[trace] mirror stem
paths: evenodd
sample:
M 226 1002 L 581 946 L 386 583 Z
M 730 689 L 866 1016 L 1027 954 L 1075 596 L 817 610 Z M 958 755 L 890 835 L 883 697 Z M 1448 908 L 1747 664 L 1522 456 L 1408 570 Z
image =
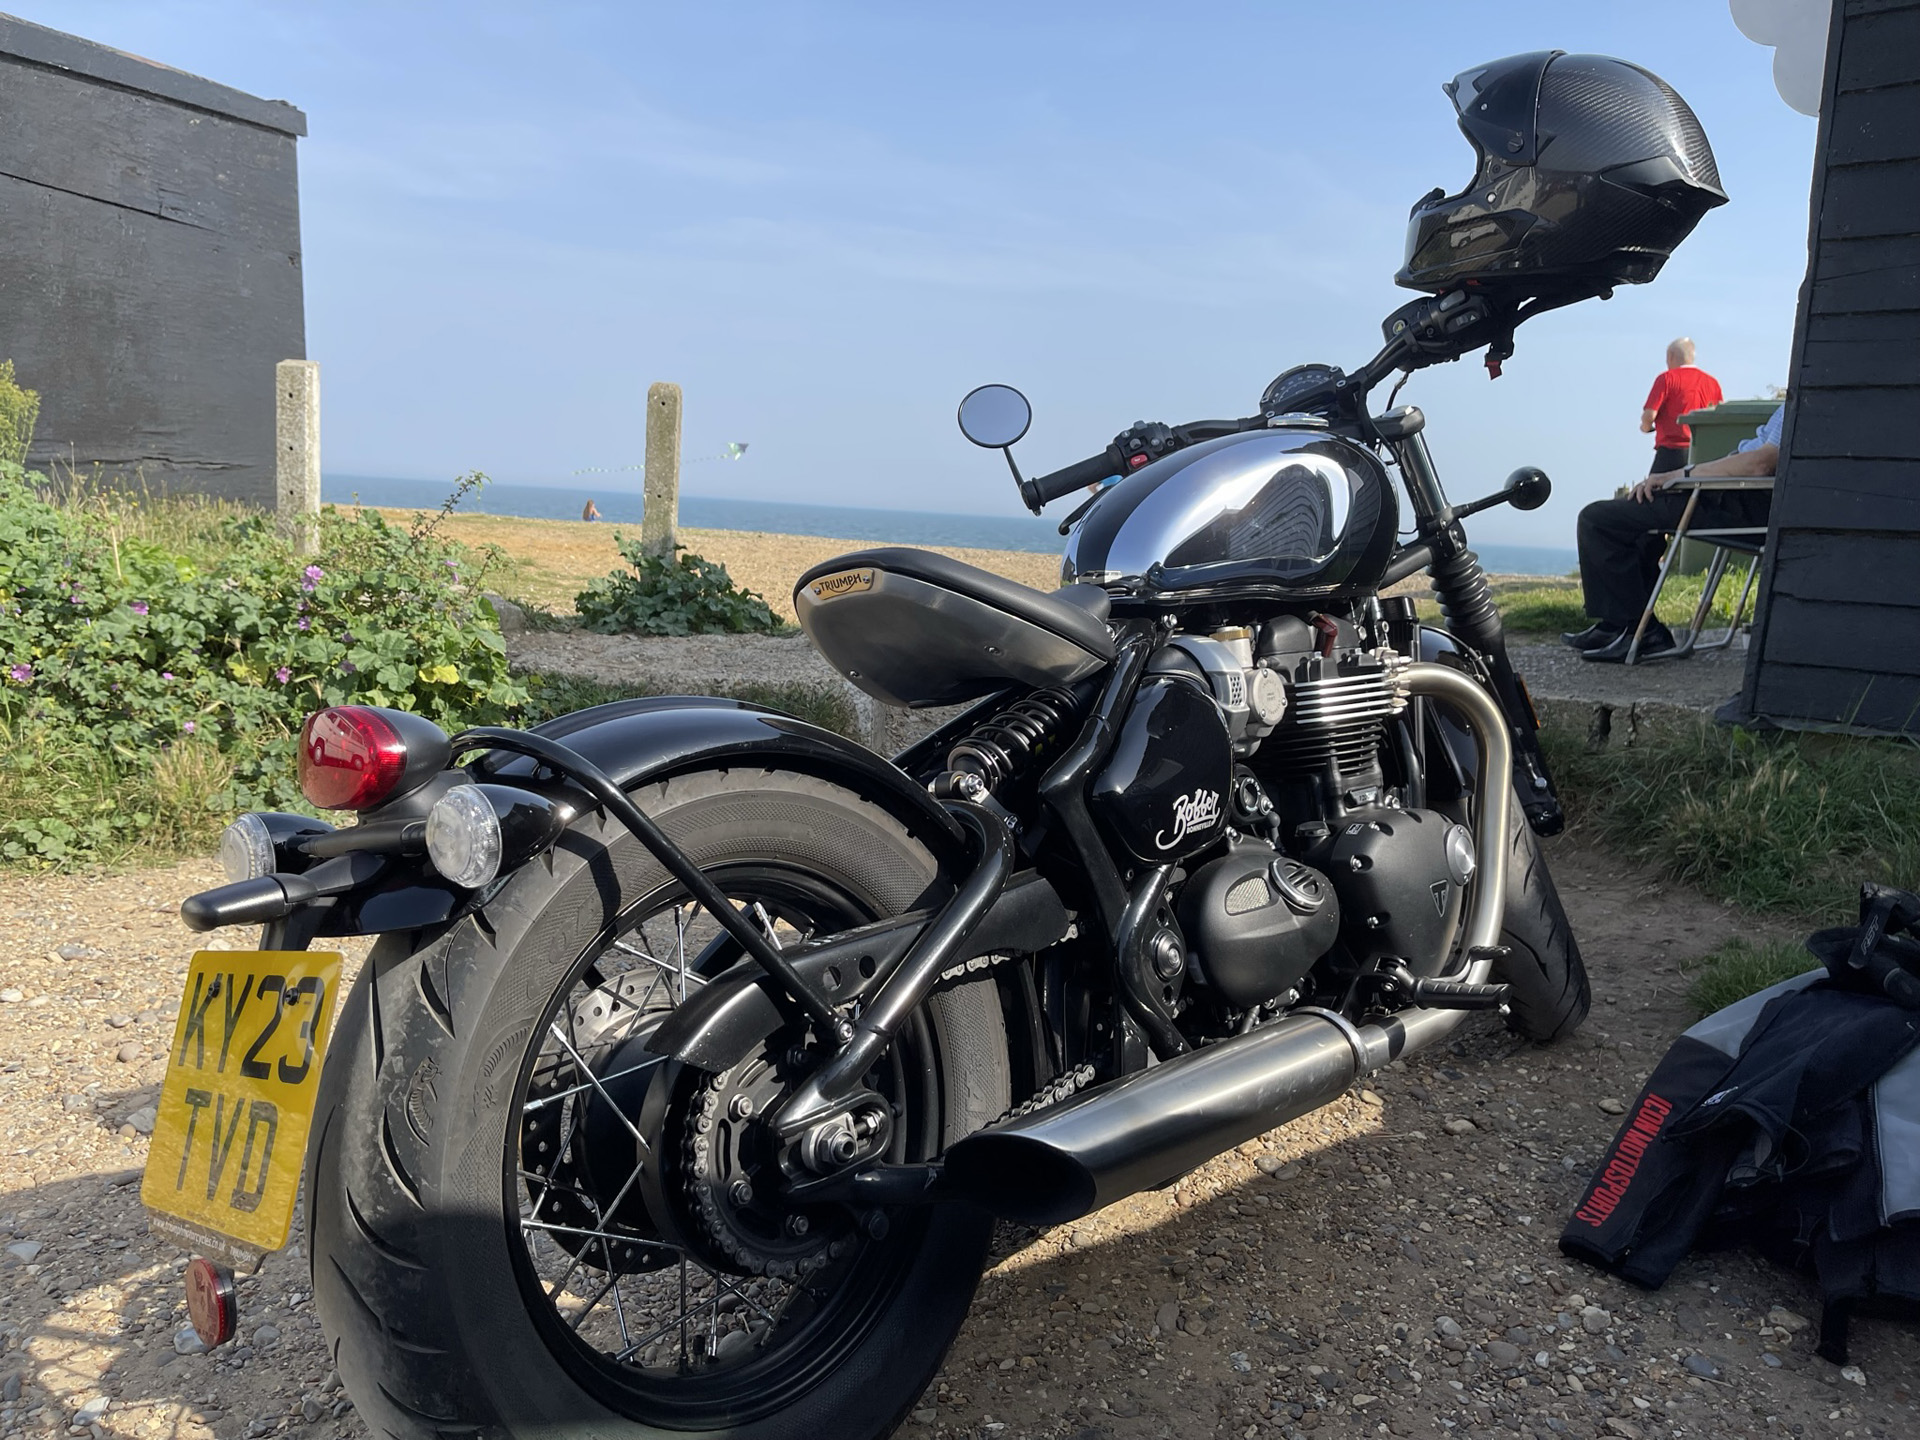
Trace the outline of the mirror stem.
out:
M 1018 468 L 1011 451 L 1011 446 L 1001 447 L 1017 486 L 1024 487 L 1027 483 Z

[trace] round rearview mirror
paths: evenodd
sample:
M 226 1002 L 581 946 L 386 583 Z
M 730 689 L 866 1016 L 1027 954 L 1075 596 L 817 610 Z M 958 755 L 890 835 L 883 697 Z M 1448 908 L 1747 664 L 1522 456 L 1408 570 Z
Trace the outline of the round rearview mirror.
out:
M 1528 466 L 1515 470 L 1507 479 L 1506 492 L 1508 503 L 1516 510 L 1531 511 L 1545 504 L 1551 493 L 1551 480 L 1539 468 Z
M 1022 393 L 1008 385 L 988 384 L 976 388 L 964 397 L 958 409 L 958 424 L 963 433 L 972 443 L 987 448 L 1006 448 L 1020 440 L 1028 430 L 1032 414 L 1030 404 Z

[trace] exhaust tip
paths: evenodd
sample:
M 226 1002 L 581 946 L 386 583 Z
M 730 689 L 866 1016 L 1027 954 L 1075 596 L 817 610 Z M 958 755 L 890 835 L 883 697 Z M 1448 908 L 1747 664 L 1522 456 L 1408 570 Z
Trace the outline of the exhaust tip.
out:
M 947 1154 L 943 1167 L 947 1189 L 998 1216 L 1021 1224 L 1050 1225 L 1080 1218 L 1095 1208 L 1097 1189 L 1095 1177 L 1080 1162 L 1047 1143 L 1019 1133 L 984 1131 L 960 1140 Z

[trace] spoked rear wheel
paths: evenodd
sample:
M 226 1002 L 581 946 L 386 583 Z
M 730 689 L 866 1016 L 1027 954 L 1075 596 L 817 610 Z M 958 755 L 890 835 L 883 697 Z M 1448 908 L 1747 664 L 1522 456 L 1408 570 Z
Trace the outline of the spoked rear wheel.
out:
M 624 832 L 602 830 L 516 877 L 481 917 L 416 955 L 375 956 L 345 1010 L 328 1063 L 310 1191 L 316 1300 L 349 1388 L 368 1419 L 403 1436 L 477 1425 L 517 1433 L 583 1422 L 629 1434 L 883 1435 L 920 1394 L 966 1311 L 988 1239 L 983 1219 L 940 1207 L 857 1213 L 837 1204 L 793 1205 L 783 1194 L 764 1116 L 810 1069 L 812 1038 L 803 1023 L 785 1021 L 721 1074 L 666 1063 L 645 1047 L 655 1028 L 738 955 L 735 944 Z M 783 946 L 859 925 L 937 897 L 944 887 L 931 857 L 888 815 L 823 781 L 765 773 L 686 776 L 637 797 L 745 915 Z M 992 978 L 979 973 L 938 987 L 867 1081 L 893 1116 L 890 1159 L 930 1159 L 1008 1104 L 1006 1040 Z

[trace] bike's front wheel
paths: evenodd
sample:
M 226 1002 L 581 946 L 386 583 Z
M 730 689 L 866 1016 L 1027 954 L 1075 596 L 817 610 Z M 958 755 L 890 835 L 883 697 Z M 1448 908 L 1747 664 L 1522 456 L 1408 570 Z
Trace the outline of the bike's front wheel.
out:
M 990 1228 L 983 1216 L 939 1206 L 860 1216 L 839 1205 L 789 1205 L 760 1119 L 809 1069 L 808 1034 L 797 1022 L 771 1031 L 741 1063 L 718 1075 L 664 1063 L 644 1045 L 653 1027 L 738 953 L 720 927 L 618 825 L 585 822 L 546 860 L 525 867 L 479 915 L 417 952 L 387 943 L 375 952 L 344 1006 L 325 1072 L 307 1193 L 315 1303 L 346 1386 L 374 1431 L 423 1440 L 457 1431 L 529 1436 L 582 1425 L 606 1436 L 879 1437 L 893 1429 L 935 1372 L 976 1288 Z M 891 817 L 846 790 L 812 777 L 755 771 L 682 775 L 635 796 L 736 906 L 785 945 L 937 901 L 949 888 L 932 857 Z M 1007 1108 L 1010 1082 L 1005 1029 L 992 975 L 974 970 L 940 983 L 866 1081 L 894 1114 L 891 1159 L 927 1160 Z

